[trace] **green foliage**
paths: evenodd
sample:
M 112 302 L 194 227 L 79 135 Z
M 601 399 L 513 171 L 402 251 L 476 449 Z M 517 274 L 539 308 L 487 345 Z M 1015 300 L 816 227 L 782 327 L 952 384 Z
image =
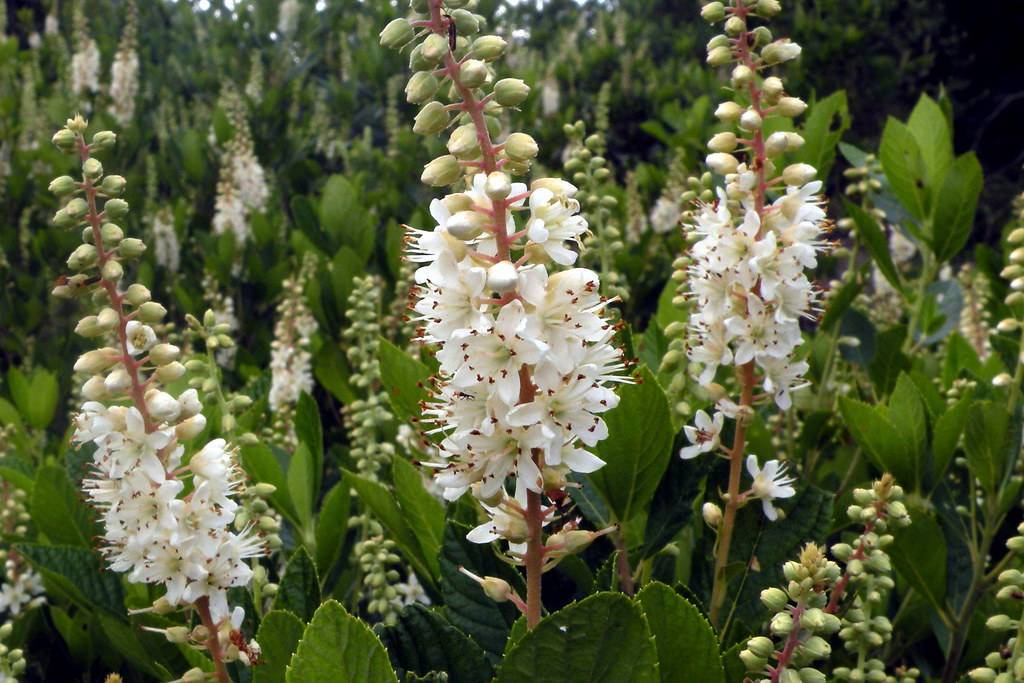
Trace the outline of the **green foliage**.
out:
M 655 642 L 658 658 L 658 667 L 662 683 L 668 683 L 685 679 L 701 683 L 724 683 L 725 679 L 717 636 L 705 617 L 690 603 L 666 585 L 655 582 L 644 587 L 636 597 Z
M 288 682 L 340 680 L 363 681 L 367 683 L 397 683 L 397 678 L 392 670 L 386 653 L 379 640 L 363 622 L 347 613 L 339 603 L 329 599 L 321 605 L 305 628 L 301 638 L 287 668 L 286 678 Z

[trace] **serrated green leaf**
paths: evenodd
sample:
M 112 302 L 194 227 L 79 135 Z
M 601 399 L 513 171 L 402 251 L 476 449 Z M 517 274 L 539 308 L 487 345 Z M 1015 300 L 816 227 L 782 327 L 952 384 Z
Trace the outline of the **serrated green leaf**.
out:
M 256 482 L 272 484 L 276 490 L 268 497 L 274 508 L 296 526 L 302 526 L 288 491 L 288 486 L 285 476 L 277 459 L 269 448 L 262 444 L 241 446 L 242 463 L 247 474 Z
M 323 499 L 317 518 L 315 531 L 316 545 L 316 565 L 322 581 L 327 580 L 336 564 L 348 530 L 347 524 L 350 511 L 350 488 L 343 482 L 334 486 Z
M 649 557 L 660 551 L 693 518 L 695 501 L 703 493 L 706 475 L 711 469 L 711 459 L 701 458 L 694 460 L 684 461 L 676 455 L 683 446 L 690 443 L 681 429 L 677 434 L 672 447 L 672 456 L 666 471 L 654 494 L 650 504 L 644 533 L 644 541 L 640 553 L 640 557 Z
M 912 216 L 920 220 L 924 219 L 927 214 L 925 205 L 924 188 L 924 164 L 921 153 L 915 138 L 906 125 L 890 116 L 885 126 L 879 150 L 879 159 L 894 194 Z
M 124 658 L 143 671 L 160 680 L 167 680 L 173 676 L 164 665 L 157 661 L 155 654 L 157 650 L 165 645 L 166 641 L 160 642 L 151 634 L 143 631 L 134 623 L 130 624 L 101 612 L 96 614 L 101 627 L 108 640 Z M 157 636 L 162 640 L 162 636 Z
M 971 405 L 964 435 L 964 449 L 967 455 L 968 465 L 972 475 L 979 480 L 985 491 L 990 495 L 995 495 L 1002 481 L 1006 467 L 1010 442 L 1009 435 L 1010 416 L 1004 405 L 991 401 L 980 401 Z
M 37 472 L 31 503 L 32 518 L 38 529 L 54 544 L 91 548 L 94 538 L 98 533 L 90 508 L 84 503 L 78 490 L 73 486 L 64 469 L 53 465 L 44 465 Z
M 503 660 L 497 677 L 496 683 L 608 683 L 655 683 L 660 681 L 657 655 L 644 619 L 637 606 L 625 596 L 617 593 L 600 593 L 562 609 L 541 621 L 534 629 L 521 638 Z
M 298 442 L 308 448 L 312 459 L 310 463 L 311 469 L 311 487 L 313 499 L 319 493 L 322 480 L 324 456 L 323 432 L 318 405 L 308 393 L 302 392 L 297 402 L 295 410 L 295 431 Z
M 875 219 L 862 208 L 846 200 L 844 204 L 846 213 L 854 220 L 857 230 L 858 241 L 867 248 L 879 270 L 890 284 L 899 292 L 903 292 L 903 285 L 898 272 L 892 260 L 888 242 L 885 235 Z
M 906 329 L 900 325 L 878 333 L 876 337 L 876 350 L 868 368 L 868 372 L 879 396 L 887 396 L 892 390 L 900 373 L 910 369 L 910 361 L 901 349 L 906 336 Z
M 425 489 L 422 474 L 410 463 L 396 454 L 392 459 L 392 480 L 395 497 L 409 527 L 419 544 L 425 558 L 436 558 L 441 549 L 445 523 L 445 510 L 443 505 Z
M 850 125 L 850 118 L 845 90 L 839 90 L 822 99 L 815 101 L 810 107 L 800 132 L 805 141 L 804 145 L 793 155 L 793 161 L 807 163 L 818 169 L 818 178 L 827 178 L 835 158 L 837 144 Z
M 951 127 L 938 103 L 926 94 L 922 94 L 908 119 L 907 126 L 914 138 L 920 151 L 925 173 L 925 180 L 933 199 L 954 160 L 953 143 Z
M 314 498 L 314 484 L 313 463 L 314 457 L 305 443 L 300 442 L 292 455 L 288 466 L 287 477 L 287 488 L 290 498 L 293 503 L 302 527 L 307 527 L 312 517 Z
M 308 683 L 324 681 L 371 683 L 397 683 L 397 678 L 390 665 L 386 652 L 378 639 L 366 625 L 355 617 L 348 614 L 338 602 L 330 600 L 319 607 L 305 630 L 287 669 L 286 678 L 287 683 Z
M 378 627 L 377 633 L 388 654 L 393 667 L 400 676 L 410 672 L 424 676 L 432 672 L 446 672 L 449 683 L 486 683 L 492 679 L 492 667 L 481 648 L 441 617 L 438 613 L 418 604 L 412 604 L 403 609 L 396 624 Z
M 890 419 L 876 408 L 855 399 L 839 397 L 840 410 L 845 426 L 879 470 L 891 472 L 900 482 L 909 486 L 915 479 L 914 474 L 915 470 L 913 456 L 907 451 L 907 443 Z
M 279 588 L 273 604 L 274 609 L 288 610 L 304 621 L 310 620 L 320 604 L 320 594 L 319 581 L 316 570 L 312 560 L 304 547 L 300 546 L 294 551 L 286 566 L 284 574 L 279 584 Z
M 893 425 L 899 425 L 897 432 L 904 441 L 906 450 L 911 459 L 910 467 L 914 476 L 913 480 L 902 480 L 905 486 L 917 488 L 922 477 L 924 452 L 927 444 L 927 424 L 926 411 L 923 400 L 917 388 L 906 373 L 901 373 L 888 403 L 887 413 Z
M 386 392 L 393 408 L 398 416 L 404 420 L 421 416 L 420 402 L 428 397 L 425 384 L 431 373 L 427 367 L 385 339 L 381 338 L 378 353 L 380 364 L 382 389 Z
M 967 390 L 957 403 L 952 406 L 935 421 L 932 437 L 932 481 L 936 483 L 941 481 L 950 462 L 966 425 L 971 405 L 973 401 L 973 391 Z
M 609 437 L 597 445 L 595 452 L 606 462 L 605 466 L 590 475 L 590 479 L 609 505 L 619 521 L 625 522 L 647 507 L 667 467 L 674 435 L 666 395 L 648 368 L 642 367 L 639 373 L 640 381 L 636 384 L 623 386 L 619 391 L 620 401 L 618 406 L 604 415 L 609 431 Z
M 328 178 L 322 193 L 320 205 L 320 222 L 325 233 L 330 236 L 332 242 L 342 244 L 351 248 L 359 255 L 361 262 L 365 263 L 373 247 L 374 233 L 369 215 L 357 195 L 355 187 L 343 176 L 335 175 Z
M 948 261 L 958 254 L 967 242 L 973 225 L 978 199 L 983 185 L 983 171 L 974 153 L 967 153 L 957 158 L 952 164 L 945 176 L 934 202 L 932 217 L 932 248 L 939 262 Z
M 350 384 L 348 364 L 344 353 L 336 343 L 325 343 L 314 356 L 314 374 L 318 383 L 322 385 L 337 399 L 346 405 L 358 399 Z
M 287 667 L 304 631 L 304 623 L 290 611 L 274 610 L 263 616 L 256 638 L 261 648 L 260 665 L 253 668 L 252 683 L 285 683 Z
M 946 589 L 946 546 L 941 527 L 930 515 L 920 508 L 915 508 L 910 511 L 911 525 L 894 531 L 895 540 L 887 549 L 895 567 L 903 578 L 927 599 L 936 610 L 943 611 Z
M 643 588 L 636 597 L 655 641 L 661 683 L 672 683 L 685 680 L 695 683 L 724 683 L 724 674 L 718 640 L 710 624 L 697 608 L 666 585 L 658 582 L 652 582 Z
M 103 565 L 101 557 L 94 551 L 76 546 L 45 545 L 30 543 L 18 543 L 14 547 L 23 556 L 47 579 L 55 582 L 81 607 L 89 609 L 98 607 L 105 609 L 120 618 L 124 617 L 124 593 L 119 575 L 106 569 Z

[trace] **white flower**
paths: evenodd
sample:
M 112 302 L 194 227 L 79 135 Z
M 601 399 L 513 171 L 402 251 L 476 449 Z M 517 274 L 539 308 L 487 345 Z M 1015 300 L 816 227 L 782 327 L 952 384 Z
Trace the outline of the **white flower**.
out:
M 145 352 L 155 344 L 157 340 L 155 332 L 150 326 L 135 320 L 128 322 L 126 326 L 127 344 L 128 352 L 135 356 Z
M 176 421 L 181 411 L 181 407 L 176 399 L 168 393 L 161 391 L 152 391 L 147 393 L 146 400 L 147 409 L 151 417 L 160 422 L 166 422 L 168 423 Z
M 112 101 L 111 112 L 117 121 L 122 125 L 128 124 L 134 116 L 135 106 L 135 100 L 138 90 L 139 59 L 134 49 L 126 47 L 118 50 L 111 66 L 111 82 L 109 92 Z
M 786 465 L 777 460 L 768 460 L 763 469 L 758 466 L 757 455 L 749 454 L 746 463 L 748 472 L 753 479 L 750 495 L 761 500 L 764 513 L 768 519 L 775 521 L 778 517 L 778 512 L 772 504 L 773 500 L 780 498 L 788 498 L 794 496 L 797 491 L 790 485 L 796 480 L 786 475 Z
M 650 212 L 649 221 L 655 233 L 667 233 L 677 228 L 682 214 L 682 210 L 679 202 L 663 194 L 656 202 Z
M 84 95 L 99 92 L 100 51 L 94 39 L 88 38 L 80 48 L 73 54 L 71 64 L 71 90 L 74 95 Z
M 702 453 L 709 452 L 718 447 L 725 416 L 722 412 L 716 412 L 713 419 L 703 410 L 698 410 L 694 418 L 695 426 L 685 425 L 684 433 L 692 445 L 680 449 L 679 456 L 684 459 L 691 459 Z
M 534 243 L 540 245 L 554 262 L 563 265 L 571 265 L 576 261 L 577 253 L 565 247 L 565 242 L 574 242 L 579 249 L 581 236 L 587 232 L 587 221 L 579 214 L 579 202 L 567 195 L 557 195 L 549 189 L 543 187 L 532 192 L 529 201 L 531 214 L 526 226 L 528 238 Z

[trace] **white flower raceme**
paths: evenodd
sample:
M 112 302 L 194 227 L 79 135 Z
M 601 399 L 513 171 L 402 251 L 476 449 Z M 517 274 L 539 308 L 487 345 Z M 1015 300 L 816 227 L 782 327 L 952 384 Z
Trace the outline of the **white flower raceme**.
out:
M 173 214 L 167 209 L 160 209 L 154 215 L 152 221 L 152 228 L 154 255 L 157 262 L 160 266 L 172 273 L 177 273 L 180 267 L 181 247 L 175 227 Z
M 72 56 L 71 67 L 71 88 L 73 93 L 77 95 L 85 95 L 99 92 L 100 52 L 95 40 L 89 38 L 82 41 L 79 47 Z
M 597 273 L 578 267 L 549 275 L 546 265 L 499 260 L 496 244 L 516 235 L 517 248 L 529 253 L 545 253 L 555 262 L 571 266 L 578 254 L 570 248 L 587 229 L 569 183 L 547 179 L 535 182 L 531 192 L 499 173 L 474 176 L 470 190 L 435 201 L 430 210 L 438 225 L 431 231 L 410 229 L 408 258 L 418 263 L 415 310 L 422 340 L 439 346 L 440 377 L 433 400 L 423 407 L 427 434 L 441 434 L 435 461 L 427 464 L 436 468 L 435 479 L 450 501 L 471 490 L 493 518 L 470 533 L 470 539 L 483 543 L 499 537 L 512 541 L 513 556 L 520 547 L 526 491 L 543 492 L 552 474 L 563 477 L 567 472 L 593 472 L 605 463 L 588 450 L 609 434 L 601 414 L 617 406 L 618 398 L 609 385 L 622 381 L 626 363 L 610 343 L 615 328 L 602 317 L 608 301 L 600 296 Z M 494 217 L 490 194 L 503 195 L 512 206 L 522 205 L 528 193 L 529 212 L 519 233 L 511 212 Z M 504 226 L 497 240 L 493 228 L 463 229 L 472 224 Z M 515 478 L 515 496 L 506 493 L 506 478 Z M 476 215 L 491 219 L 477 224 Z
M 278 28 L 278 32 L 281 36 L 288 37 L 292 35 L 297 27 L 301 9 L 301 3 L 297 0 L 285 0 L 279 5 Z
M 135 114 L 135 101 L 139 87 L 139 61 L 136 42 L 137 24 L 137 10 L 134 4 L 129 2 L 127 12 L 128 16 L 125 28 L 111 67 L 111 80 L 109 90 L 111 101 L 111 112 L 120 125 L 127 125 Z
M 313 388 L 312 359 L 309 348 L 312 335 L 317 331 L 317 323 L 305 303 L 304 288 L 310 274 L 309 269 L 304 265 L 296 277 L 287 279 L 283 284 L 284 295 L 277 309 L 278 317 L 274 332 L 274 340 L 271 344 L 271 386 L 268 396 L 269 408 L 274 412 L 295 403 L 303 392 L 311 393 Z
M 677 228 L 682 215 L 682 208 L 678 200 L 676 200 L 666 195 L 661 195 L 655 203 L 650 212 L 649 221 L 652 228 L 656 233 L 667 233 Z

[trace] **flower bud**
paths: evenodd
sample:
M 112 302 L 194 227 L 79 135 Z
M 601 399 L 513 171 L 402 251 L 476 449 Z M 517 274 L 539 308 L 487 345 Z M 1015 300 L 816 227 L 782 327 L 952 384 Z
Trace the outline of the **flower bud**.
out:
M 437 101 L 431 101 L 423 107 L 415 117 L 413 129 L 414 133 L 421 135 L 431 135 L 439 133 L 446 128 L 450 121 L 450 117 L 443 104 Z
M 477 88 L 486 82 L 489 72 L 485 62 L 477 59 L 469 59 L 462 63 L 459 72 L 460 82 L 465 86 L 469 88 Z
M 429 71 L 417 71 L 410 79 L 405 88 L 406 98 L 407 102 L 414 104 L 421 104 L 429 100 L 436 94 L 439 87 L 438 79 Z
M 462 8 L 453 10 L 450 15 L 455 24 L 458 35 L 464 35 L 468 36 L 477 33 L 480 29 L 480 20 L 471 12 Z M 449 9 L 453 9 L 451 2 L 445 2 Z
M 486 61 L 492 61 L 500 57 L 508 44 L 502 37 L 492 35 L 478 37 L 473 43 L 470 51 L 474 57 Z
M 66 175 L 54 179 L 49 186 L 49 191 L 58 196 L 64 196 L 73 192 L 79 188 L 78 184 L 74 179 Z
M 513 133 L 507 139 L 505 143 L 504 150 L 507 156 L 512 160 L 525 161 L 533 158 L 537 155 L 539 148 L 535 140 L 527 134 L 523 133 Z
M 100 400 L 104 398 L 108 395 L 108 391 L 104 379 L 101 375 L 94 375 L 82 385 L 82 393 L 84 397 L 90 400 Z
M 714 114 L 718 118 L 723 122 L 732 122 L 738 120 L 744 110 L 738 103 L 731 101 L 725 101 L 718 105 Z
M 390 49 L 397 49 L 402 47 L 411 41 L 415 35 L 414 29 L 409 21 L 404 18 L 396 18 L 387 24 L 380 32 L 379 36 L 381 46 Z
M 91 151 L 97 152 L 104 151 L 112 147 L 116 141 L 116 134 L 111 131 L 98 131 L 93 137 L 89 146 Z
M 52 138 L 52 143 L 62 151 L 67 152 L 74 150 L 76 142 L 76 136 L 74 132 L 66 128 L 63 128 L 56 133 Z
M 468 123 L 458 127 L 451 133 L 447 146 L 448 151 L 456 157 L 461 159 L 474 157 L 479 154 L 479 142 L 475 125 L 471 123 Z
M 752 109 L 748 109 L 747 111 L 744 111 L 740 118 L 740 127 L 749 131 L 755 131 L 761 128 L 762 124 L 762 117 L 758 112 Z
M 748 649 L 743 649 L 738 655 L 746 670 L 747 671 L 762 671 L 767 664 L 767 658 L 758 655 Z
M 702 515 L 705 522 L 712 528 L 717 528 L 721 522 L 722 518 L 722 510 L 718 505 L 709 501 L 703 504 L 702 509 Z
M 722 20 L 725 16 L 725 8 L 722 2 L 714 1 L 703 6 L 701 10 L 701 17 L 709 23 L 715 23 Z
M 737 136 L 731 132 L 723 132 L 715 135 L 708 141 L 708 148 L 715 152 L 731 152 L 737 148 Z
M 737 158 L 730 154 L 726 153 L 714 153 L 707 156 L 705 161 L 707 166 L 714 172 L 720 175 L 727 175 L 736 172 L 739 163 Z
M 101 229 L 101 237 L 105 246 L 110 247 L 119 244 L 124 237 L 124 232 L 117 224 L 111 223 L 104 223 Z
M 775 109 L 776 113 L 786 117 L 795 117 L 800 115 L 806 110 L 807 106 L 805 102 L 799 98 L 793 97 L 782 97 L 778 102 Z
M 782 95 L 784 88 L 782 80 L 774 76 L 766 78 L 762 84 L 762 91 L 765 97 L 771 100 L 774 100 Z
M 102 279 L 112 282 L 118 282 L 123 275 L 123 267 L 118 260 L 110 259 L 104 263 L 100 272 Z
M 124 177 L 119 175 L 109 175 L 105 177 L 100 185 L 100 191 L 109 197 L 114 197 L 122 194 L 126 186 L 126 181 Z
M 119 252 L 124 258 L 137 258 L 145 252 L 146 246 L 144 242 L 137 238 L 126 238 L 120 243 Z
M 88 206 L 85 200 L 79 197 L 77 197 L 70 200 L 64 208 L 63 210 L 73 219 L 77 221 L 83 219 L 86 215 L 88 211 Z
M 446 223 L 446 228 L 451 235 L 461 240 L 466 241 L 474 239 L 482 234 L 488 222 L 488 218 L 480 212 L 470 210 L 468 211 L 461 211 L 450 217 Z
M 114 328 L 120 321 L 120 317 L 115 309 L 108 307 L 104 307 L 97 316 L 97 324 L 103 329 L 108 331 Z
M 149 301 L 141 305 L 138 310 L 138 319 L 143 322 L 157 322 L 163 319 L 167 312 L 166 308 L 158 302 Z
M 779 0 L 758 0 L 756 5 L 755 10 L 760 17 L 770 18 L 778 14 L 781 10 L 781 5 Z
M 784 609 L 788 603 L 788 597 L 784 591 L 776 587 L 771 587 L 761 591 L 760 598 L 763 604 L 771 611 L 778 612 Z
M 119 198 L 110 198 L 104 205 L 103 209 L 107 219 L 116 221 L 126 216 L 129 210 L 129 206 L 127 202 Z
M 530 92 L 530 88 L 523 80 L 514 78 L 505 78 L 498 81 L 494 86 L 492 92 L 494 101 L 505 107 L 515 107 L 522 103 L 528 96 Z
M 828 680 L 824 673 L 817 669 L 810 667 L 804 667 L 799 670 L 799 679 L 800 683 L 824 683 Z M 884 680 L 884 672 L 881 672 L 883 676 L 882 680 Z M 869 673 L 869 678 L 866 680 L 872 680 Z
M 798 44 L 787 39 L 780 39 L 764 47 L 761 52 L 761 56 L 767 64 L 777 64 L 795 59 L 801 54 L 802 49 Z
M 125 295 L 126 300 L 133 306 L 140 306 L 144 303 L 150 301 L 151 297 L 150 290 L 143 285 L 138 283 L 134 283 L 127 288 Z
M 501 261 L 490 266 L 487 273 L 487 285 L 488 289 L 501 293 L 505 293 L 514 289 L 518 283 L 518 273 L 514 264 L 509 261 Z
M 817 174 L 817 170 L 812 165 L 802 163 L 792 164 L 786 167 L 783 172 L 782 177 L 785 184 L 792 186 L 799 186 L 807 183 L 814 179 Z
M 178 360 L 180 356 L 180 350 L 177 346 L 167 343 L 158 343 L 149 350 L 149 357 L 151 362 L 158 366 L 167 364 Z
M 1008 243 L 1012 245 L 1016 245 L 1024 242 L 1024 227 L 1020 227 L 1015 229 L 1010 232 L 1007 238 Z
M 754 76 L 754 71 L 744 64 L 738 64 L 733 70 L 731 76 L 731 81 L 734 88 L 739 88 L 748 85 L 752 80 Z
M 997 614 L 988 618 L 986 622 L 986 626 L 988 629 L 998 631 L 1014 629 L 1016 628 L 1016 622 L 1013 620 L 1006 614 Z
M 740 16 L 733 15 L 726 21 L 724 26 L 726 34 L 734 38 L 738 36 L 746 30 L 746 23 Z
M 433 160 L 424 166 L 424 170 L 421 176 L 421 181 L 430 186 L 438 187 L 450 185 L 457 181 L 462 176 L 462 170 L 457 158 L 452 155 L 444 155 Z
M 186 371 L 184 365 L 176 361 L 159 367 L 155 371 L 155 375 L 160 382 L 167 383 L 173 382 L 183 376 Z
M 82 167 L 83 175 L 87 178 L 95 180 L 102 176 L 103 172 L 103 168 L 102 164 L 98 159 L 90 157 L 83 162 Z
M 106 333 L 108 329 L 99 324 L 97 316 L 93 315 L 82 318 L 77 324 L 74 331 L 81 336 L 88 338 L 96 337 Z
M 709 50 L 706 59 L 706 63 L 711 67 L 723 66 L 732 62 L 734 57 L 731 48 L 724 46 L 718 46 Z
M 67 267 L 74 271 L 83 270 L 90 267 L 95 264 L 98 257 L 96 249 L 93 245 L 87 244 L 82 244 L 77 247 L 67 260 Z
M 484 190 L 486 195 L 492 200 L 502 200 L 508 197 L 511 191 L 511 181 L 507 174 L 499 171 L 496 171 L 489 174 L 486 181 Z
M 80 356 L 76 361 L 73 367 L 74 371 L 89 374 L 97 374 L 111 367 L 118 361 L 119 357 L 118 353 L 115 349 L 108 347 L 88 351 Z

